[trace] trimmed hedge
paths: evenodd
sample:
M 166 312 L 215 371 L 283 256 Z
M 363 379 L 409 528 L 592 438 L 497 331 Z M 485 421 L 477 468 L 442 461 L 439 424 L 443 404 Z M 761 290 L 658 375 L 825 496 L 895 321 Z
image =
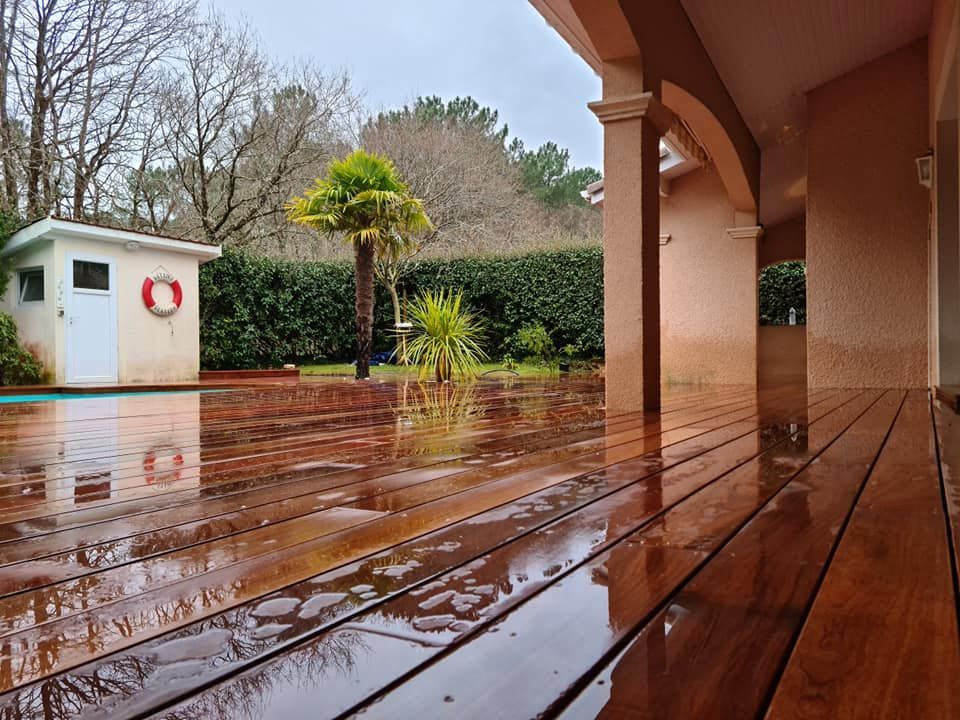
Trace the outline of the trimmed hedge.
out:
M 203 369 L 242 369 L 278 366 L 286 362 L 306 363 L 324 360 L 347 361 L 354 358 L 354 279 L 352 262 L 299 263 L 262 258 L 229 249 L 221 259 L 203 266 L 200 275 L 201 315 L 201 362 Z M 487 325 L 486 351 L 494 358 L 523 355 L 516 338 L 522 327 L 543 324 L 557 349 L 574 344 L 582 358 L 603 355 L 603 314 L 602 251 L 599 246 L 507 256 L 477 257 L 421 261 L 413 266 L 403 289 L 410 295 L 422 289 L 454 288 L 462 290 L 468 305 L 480 313 Z M 760 324 L 787 324 L 790 306 L 797 310 L 797 322 L 806 322 L 805 274 L 803 262 L 787 262 L 765 268 L 760 275 Z M 375 318 L 375 350 L 392 349 L 392 310 L 388 294 L 378 285 Z
M 761 325 L 785 325 L 789 323 L 789 309 L 796 309 L 796 322 L 801 325 L 806 324 L 806 280 L 805 263 L 801 261 L 787 261 L 764 268 L 759 275 L 759 321 Z
M 201 317 L 201 364 L 204 369 L 239 369 L 278 366 L 282 363 L 353 359 L 355 338 L 353 265 L 348 262 L 299 263 L 262 258 L 236 251 L 227 251 L 221 259 L 203 266 L 200 275 Z M 576 345 L 581 356 L 600 356 L 603 351 L 602 249 L 598 246 L 509 256 L 426 260 L 415 264 L 403 287 L 409 295 L 423 289 L 453 288 L 462 290 L 467 303 L 487 321 L 487 351 L 495 358 L 513 351 L 515 334 L 524 326 L 540 322 L 547 328 L 556 347 Z M 391 348 L 392 310 L 387 292 L 377 287 L 375 341 L 378 351 Z

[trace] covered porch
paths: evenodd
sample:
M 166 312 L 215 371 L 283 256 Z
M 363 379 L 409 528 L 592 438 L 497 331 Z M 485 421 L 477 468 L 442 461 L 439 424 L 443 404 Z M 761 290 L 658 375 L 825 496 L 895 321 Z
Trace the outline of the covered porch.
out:
M 531 0 L 532 4 L 602 79 L 602 97 L 589 105 L 603 125 L 605 160 L 603 187 L 592 186 L 589 196 L 604 203 L 605 325 L 608 401 L 612 410 L 658 409 L 662 382 L 755 383 L 783 376 L 777 365 L 785 359 L 775 334 L 758 327 L 757 278 L 760 269 L 785 259 L 807 262 L 807 325 L 785 341 L 810 387 L 924 387 L 959 384 L 960 346 L 952 341 L 960 324 L 956 101 L 957 9 L 950 0 L 875 3 L 707 2 L 703 0 Z M 695 162 L 677 169 L 664 155 L 664 146 Z

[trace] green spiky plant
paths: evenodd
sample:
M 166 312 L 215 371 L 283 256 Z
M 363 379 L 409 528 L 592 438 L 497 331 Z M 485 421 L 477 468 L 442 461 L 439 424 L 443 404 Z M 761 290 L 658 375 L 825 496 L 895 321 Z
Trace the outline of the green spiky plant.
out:
M 408 313 L 413 326 L 415 336 L 408 346 L 409 357 L 412 363 L 420 366 L 420 378 L 424 378 L 432 372 L 438 382 L 449 381 L 455 377 L 463 379 L 475 378 L 479 373 L 482 361 L 488 358 L 481 345 L 484 335 L 483 323 L 477 316 L 464 308 L 462 293 L 448 290 L 441 290 L 437 292 L 425 292 L 416 297 L 409 306 Z
M 355 296 L 357 347 L 356 379 L 369 378 L 369 364 L 373 343 L 374 273 L 377 253 L 395 252 L 397 244 L 410 243 L 412 238 L 432 227 L 421 200 L 413 197 L 388 158 L 358 149 L 343 159 L 331 163 L 326 177 L 318 179 L 314 187 L 287 205 L 288 215 L 293 222 L 309 226 L 328 236 L 341 236 L 354 247 L 356 286 Z

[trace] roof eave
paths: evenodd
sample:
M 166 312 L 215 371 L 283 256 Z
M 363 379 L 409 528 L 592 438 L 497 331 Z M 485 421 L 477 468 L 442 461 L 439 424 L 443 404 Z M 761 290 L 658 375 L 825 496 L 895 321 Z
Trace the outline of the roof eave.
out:
M 56 218 L 45 218 L 22 229 L 13 235 L 0 255 L 6 257 L 17 253 L 37 242 L 55 237 L 60 237 L 99 241 L 119 244 L 136 243 L 140 247 L 178 252 L 198 257 L 201 263 L 218 258 L 222 255 L 222 247 L 156 236 L 150 234 L 73 222 Z

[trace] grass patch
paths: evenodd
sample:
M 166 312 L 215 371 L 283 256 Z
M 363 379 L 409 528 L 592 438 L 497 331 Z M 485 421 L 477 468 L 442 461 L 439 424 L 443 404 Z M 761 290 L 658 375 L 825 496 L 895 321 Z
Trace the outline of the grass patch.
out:
M 326 363 L 328 364 L 305 365 L 300 368 L 302 375 L 345 377 L 355 377 L 355 366 L 348 363 Z M 386 378 L 417 378 L 420 368 L 413 366 L 378 365 L 370 368 L 371 376 Z M 556 366 L 544 366 L 536 364 L 521 363 L 512 369 L 521 377 L 538 378 L 554 376 L 558 375 L 558 370 Z M 480 373 L 505 369 L 503 365 L 492 363 L 484 363 L 481 367 Z M 432 372 L 429 379 L 433 379 Z

